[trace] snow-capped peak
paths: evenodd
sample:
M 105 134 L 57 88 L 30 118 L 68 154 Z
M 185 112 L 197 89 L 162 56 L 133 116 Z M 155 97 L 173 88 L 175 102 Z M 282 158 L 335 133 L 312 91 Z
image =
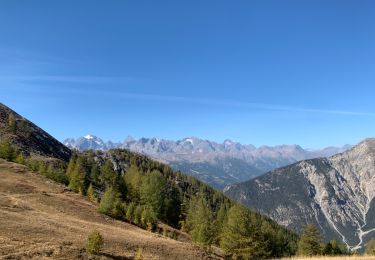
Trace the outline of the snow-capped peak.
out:
M 185 140 L 184 138 L 184 143 L 191 143 L 189 144 L 194 145 L 194 140 L 191 138 L 186 138 Z
M 90 140 L 95 139 L 95 136 L 94 136 L 90 134 L 89 134 L 85 136 L 84 137 L 84 138 Z

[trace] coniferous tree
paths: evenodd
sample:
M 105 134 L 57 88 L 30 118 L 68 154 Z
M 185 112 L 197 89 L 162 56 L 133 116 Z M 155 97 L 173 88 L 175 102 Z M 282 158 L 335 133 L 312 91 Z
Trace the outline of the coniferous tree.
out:
M 99 205 L 98 210 L 100 213 L 108 215 L 115 218 L 121 218 L 123 215 L 123 210 L 121 198 L 121 194 L 114 189 L 115 188 L 109 187 L 105 192 L 101 200 Z
M 15 149 L 12 146 L 10 142 L 11 141 L 6 140 L 2 140 L 0 144 L 0 158 L 2 158 L 9 161 L 13 161 L 15 159 L 16 155 Z
M 93 186 L 91 182 L 87 190 L 87 196 L 89 200 L 93 202 L 97 202 L 97 199 Z
M 143 205 L 147 205 L 151 207 L 154 212 L 159 219 L 163 216 L 163 210 L 165 210 L 164 204 L 166 196 L 166 184 L 165 180 L 160 172 L 155 170 L 147 174 L 146 174 L 142 180 L 141 188 L 140 189 L 141 201 Z
M 17 130 L 17 122 L 13 114 L 9 114 L 8 119 L 8 127 L 9 131 L 13 134 L 15 134 Z
M 142 224 L 142 216 L 143 208 L 145 208 L 141 205 L 137 205 L 135 208 L 134 212 L 134 216 L 133 221 L 136 225 L 141 226 Z
M 114 171 L 114 167 L 112 162 L 110 160 L 106 160 L 104 164 L 101 168 L 101 173 L 100 177 L 105 187 L 115 187 L 118 185 L 117 181 L 118 177 L 117 173 Z
M 141 180 L 142 178 L 140 170 L 134 165 L 132 165 L 126 172 L 124 176 L 124 180 L 127 188 L 127 195 L 128 199 L 134 202 L 140 202 L 140 192 Z
M 309 256 L 320 255 L 322 252 L 321 244 L 322 242 L 322 238 L 318 230 L 314 225 L 309 224 L 304 227 L 304 228 L 303 232 L 298 243 L 298 247 L 297 254 L 300 255 Z
M 126 219 L 130 222 L 134 222 L 134 216 L 136 205 L 134 202 L 131 202 L 128 206 L 126 212 Z
M 69 179 L 69 188 L 74 191 L 83 194 L 87 193 L 86 192 L 86 186 L 85 188 L 86 180 L 86 179 L 85 158 L 79 157 L 78 157 L 74 165 L 74 168 L 72 172 L 68 175 Z
M 143 227 L 150 231 L 154 231 L 156 229 L 157 223 L 157 219 L 156 215 L 150 207 L 144 207 L 143 211 L 141 215 L 141 222 Z
M 187 217 L 187 224 L 193 241 L 196 243 L 205 247 L 210 246 L 213 242 L 214 239 L 213 234 L 213 229 L 212 225 L 213 219 L 213 215 L 211 209 L 207 206 L 207 201 L 201 196 L 194 198 L 190 201 L 188 214 Z
M 236 204 L 231 207 L 228 213 L 227 219 L 222 231 L 220 243 L 225 252 L 235 258 L 246 259 L 258 259 L 267 258 L 270 254 L 267 248 L 267 241 L 264 240 L 259 226 L 255 219 L 255 215 L 251 215 L 250 211 L 239 205 Z

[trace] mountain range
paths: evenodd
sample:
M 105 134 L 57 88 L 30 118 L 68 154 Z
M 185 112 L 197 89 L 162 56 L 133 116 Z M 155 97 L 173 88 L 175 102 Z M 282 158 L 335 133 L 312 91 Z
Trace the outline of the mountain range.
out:
M 190 137 L 175 141 L 155 138 L 141 138 L 137 140 L 129 136 L 122 142 L 105 142 L 100 138 L 93 135 L 87 135 L 76 139 L 71 138 L 67 139 L 63 142 L 67 147 L 81 151 L 88 150 L 101 150 L 106 151 L 115 148 L 121 148 L 147 155 L 154 159 L 167 163 L 175 169 L 182 171 L 197 178 L 218 189 L 222 189 L 231 184 L 245 181 L 260 175 L 270 170 L 294 163 L 298 161 L 313 158 L 330 156 L 334 154 L 342 152 L 350 148 L 350 144 L 342 147 L 328 147 L 321 150 L 310 150 L 304 149 L 298 145 L 293 145 L 265 146 L 256 147 L 250 144 L 243 144 L 229 140 L 226 140 L 222 143 L 205 140 L 194 137 Z
M 326 239 L 337 239 L 343 242 L 353 250 L 362 250 L 364 246 L 375 234 L 375 139 L 367 139 L 352 148 L 342 153 L 326 158 L 321 158 L 301 161 L 291 165 L 271 171 L 261 176 L 243 183 L 231 185 L 225 189 L 225 194 L 250 208 L 257 210 L 260 214 L 265 214 L 280 224 L 299 231 L 302 226 L 308 223 L 312 223 L 319 228 Z
M 268 218 L 246 208 L 227 198 L 223 194 L 191 176 L 175 171 L 163 163 L 151 159 L 147 156 L 124 149 L 113 149 L 104 152 L 100 151 L 73 152 L 50 135 L 34 124 L 0 103 L 0 174 L 4 180 L 0 182 L 0 213 L 7 218 L 0 218 L 0 228 L 5 249 L 0 246 L 0 255 L 8 259 L 51 257 L 55 259 L 93 259 L 85 251 L 85 237 L 95 230 L 105 235 L 105 247 L 99 259 L 134 259 L 135 249 L 145 254 L 145 259 L 216 259 L 232 258 L 237 255 L 241 258 L 260 259 L 289 256 L 295 254 L 298 235 Z M 231 229 L 233 222 L 239 222 L 246 226 L 246 231 L 242 228 Z M 217 247 L 214 253 L 204 251 L 204 245 Z M 256 243 L 257 248 L 249 252 L 247 247 Z M 237 236 L 246 242 L 238 243 Z M 177 242 L 165 243 L 171 239 Z

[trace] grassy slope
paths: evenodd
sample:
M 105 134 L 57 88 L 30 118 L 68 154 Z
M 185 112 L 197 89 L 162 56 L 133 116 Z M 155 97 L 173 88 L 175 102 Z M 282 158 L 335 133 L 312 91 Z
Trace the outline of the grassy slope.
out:
M 33 258 L 38 259 L 50 257 L 54 259 L 70 259 L 87 258 L 84 249 L 88 233 L 95 229 L 99 230 L 104 236 L 105 244 L 101 259 L 132 259 L 138 249 L 142 247 L 144 259 L 205 259 L 209 258 L 204 252 L 190 243 L 177 241 L 148 232 L 129 224 L 111 219 L 96 212 L 96 206 L 80 195 L 68 191 L 65 187 L 34 173 L 29 172 L 25 166 L 7 162 L 0 160 L 0 258 Z

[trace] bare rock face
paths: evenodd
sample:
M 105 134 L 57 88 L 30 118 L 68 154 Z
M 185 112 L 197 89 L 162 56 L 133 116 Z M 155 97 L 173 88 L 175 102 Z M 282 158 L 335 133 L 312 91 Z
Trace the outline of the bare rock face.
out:
M 326 240 L 337 239 L 346 244 L 350 249 L 361 250 L 368 240 L 375 237 L 375 139 L 367 139 L 344 153 L 335 155 L 329 158 L 322 158 L 302 161 L 283 168 L 277 169 L 257 178 L 240 184 L 230 186 L 225 190 L 225 194 L 247 206 L 267 215 L 284 226 L 298 230 L 307 223 L 311 223 L 319 227 Z

